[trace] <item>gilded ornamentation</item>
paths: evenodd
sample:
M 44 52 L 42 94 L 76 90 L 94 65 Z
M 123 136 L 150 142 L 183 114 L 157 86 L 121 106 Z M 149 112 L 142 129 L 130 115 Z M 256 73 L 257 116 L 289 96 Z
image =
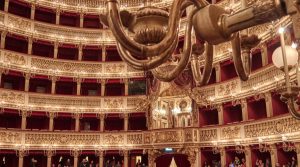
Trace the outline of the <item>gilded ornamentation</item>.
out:
M 122 107 L 124 104 L 124 102 L 122 98 L 118 98 L 120 99 L 104 99 L 104 108 L 122 108 Z
M 290 118 L 283 118 L 285 119 L 274 120 L 256 124 L 245 125 L 245 137 L 248 138 L 261 136 L 277 135 L 281 134 L 290 133 L 296 132 L 300 130 L 300 123 L 296 119 Z
M 4 54 L 3 57 L 3 62 L 15 65 L 26 65 L 26 61 L 24 57 L 19 54 L 15 54 L 10 52 L 1 52 Z
M 216 89 L 216 95 L 219 96 L 226 96 L 238 93 L 240 89 L 238 88 L 240 88 L 239 83 L 240 83 L 239 80 L 233 80 L 235 81 L 231 81 L 224 84 L 221 84 L 217 85 L 215 91 Z
M 191 129 L 187 129 L 184 131 L 185 135 L 185 142 L 193 142 L 193 130 Z
M 25 136 L 25 144 L 38 144 L 43 145 L 41 144 L 51 145 L 55 144 L 60 145 L 70 145 L 68 144 L 75 145 L 99 145 L 101 140 L 100 137 L 100 135 L 92 134 L 77 134 L 53 133 L 55 134 L 47 133 L 26 133 Z
M 144 143 L 146 144 L 150 144 L 152 142 L 151 139 L 151 133 L 144 133 Z
M 0 93 L 2 101 L 10 103 L 19 104 L 24 104 L 25 102 L 25 95 L 21 93 L 19 93 L 12 91 L 1 91 Z
M 125 69 L 126 65 L 124 64 L 119 64 L 121 63 L 117 64 L 115 63 L 113 64 L 108 63 L 104 65 L 105 69 L 104 68 L 105 73 L 123 73 Z
M 8 22 L 9 26 L 14 27 L 20 30 L 30 31 L 31 27 L 31 23 L 33 23 L 20 17 L 12 16 L 14 15 L 9 15 L 8 18 Z
M 18 91 L 12 91 L 5 89 L 0 89 L 0 97 L 2 101 L 4 106 L 11 108 L 19 109 L 38 110 L 51 112 L 55 111 L 56 112 L 68 112 L 66 111 L 74 112 L 79 109 L 82 112 L 90 112 L 94 113 L 103 112 L 109 109 L 117 109 L 112 112 L 121 112 L 126 111 L 131 112 L 135 112 L 137 104 L 131 102 L 135 99 L 141 99 L 145 96 L 125 97 L 118 97 L 114 98 L 110 97 L 106 98 L 100 97 L 97 98 L 93 97 L 85 97 L 67 96 L 69 97 L 42 94 L 38 94 Z M 140 110 L 137 112 L 142 112 L 146 110 Z M 23 104 L 22 106 L 15 104 Z
M 201 130 L 199 131 L 200 141 L 213 141 L 217 140 L 217 129 L 208 129 L 206 130 Z
M 233 127 L 230 127 L 222 128 L 221 133 L 221 138 L 224 139 L 236 139 L 241 138 L 241 128 L 237 126 Z
M 143 134 L 131 134 L 127 135 L 127 143 L 130 144 L 143 144 Z
M 188 156 L 188 159 L 192 167 L 196 167 L 195 164 L 198 151 L 199 152 L 198 148 L 186 147 L 177 151 Z
M 177 142 L 182 142 L 183 138 L 182 133 L 179 131 L 168 131 L 166 132 L 154 132 L 152 137 L 153 139 L 153 143 L 160 143 Z
M 107 135 L 104 135 L 103 140 L 104 140 L 103 143 L 106 144 L 111 145 L 124 144 L 124 136 L 120 134 L 121 135 L 116 135 L 111 134 Z
M 13 144 L 17 143 L 21 143 L 21 133 L 8 131 L 0 131 L 0 143 L 9 143 Z

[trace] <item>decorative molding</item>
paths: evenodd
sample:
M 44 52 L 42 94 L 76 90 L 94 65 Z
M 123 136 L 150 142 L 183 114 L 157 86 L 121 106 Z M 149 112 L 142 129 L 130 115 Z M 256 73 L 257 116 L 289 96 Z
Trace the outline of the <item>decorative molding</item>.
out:
M 282 143 L 282 136 L 289 136 L 289 140 L 293 141 L 296 144 L 300 142 L 300 137 L 299 133 L 300 125 L 299 121 L 289 116 L 285 116 L 280 118 L 269 119 L 236 125 L 230 125 L 222 126 L 219 128 L 214 127 L 210 128 L 185 128 L 165 129 L 136 132 L 87 132 L 75 133 L 71 131 L 57 131 L 53 132 L 37 131 L 8 130 L 4 129 L 0 129 L 0 147 L 11 148 L 15 148 L 16 145 L 23 144 L 29 147 L 33 147 L 36 149 L 44 149 L 45 145 L 55 145 L 55 149 L 64 149 L 73 146 L 80 145 L 84 149 L 95 149 L 95 145 L 99 149 L 103 150 L 110 149 L 133 149 L 137 147 L 142 149 L 155 148 L 164 148 L 167 146 L 173 148 L 180 148 L 185 145 L 192 145 L 196 147 L 216 147 L 220 148 L 235 145 L 238 141 L 241 146 L 257 144 L 262 142 L 270 144 L 278 143 Z M 192 133 L 199 133 L 199 141 L 186 136 L 193 136 Z
M 81 61 L 61 60 L 50 58 L 45 58 L 36 56 L 32 56 L 11 51 L 7 50 L 0 50 L 0 68 L 17 71 L 30 73 L 33 74 L 52 76 L 70 77 L 77 78 L 92 78 L 97 79 L 120 78 L 135 78 L 144 77 L 144 72 L 131 69 L 126 63 L 122 62 L 87 62 Z
M 71 96 L 55 95 L 39 94 L 20 91 L 16 91 L 5 89 L 0 89 L 1 107 L 20 110 L 40 111 L 51 112 L 67 112 L 76 113 L 79 109 L 81 113 L 107 113 L 142 112 L 144 111 L 136 111 L 136 105 L 135 101 L 146 98 L 146 96 L 130 96 L 108 97 L 101 97 Z

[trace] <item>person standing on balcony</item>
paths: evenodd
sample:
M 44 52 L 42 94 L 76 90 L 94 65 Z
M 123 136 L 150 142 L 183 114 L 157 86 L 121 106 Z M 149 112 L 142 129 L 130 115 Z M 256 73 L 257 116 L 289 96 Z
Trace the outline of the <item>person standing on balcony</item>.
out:
M 5 156 L 2 158 L 1 165 L 0 167 L 6 167 L 5 162 Z
M 37 165 L 37 160 L 33 159 L 35 158 L 33 157 L 30 162 L 30 167 L 36 167 Z
M 295 157 L 292 157 L 291 166 L 289 167 L 297 167 L 297 161 Z

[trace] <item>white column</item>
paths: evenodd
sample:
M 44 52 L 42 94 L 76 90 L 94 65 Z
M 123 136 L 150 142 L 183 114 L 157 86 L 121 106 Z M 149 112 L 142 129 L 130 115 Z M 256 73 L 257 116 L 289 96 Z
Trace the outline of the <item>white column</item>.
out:
M 224 123 L 224 119 L 223 112 L 224 114 L 223 107 L 222 105 L 218 105 L 217 108 L 218 113 L 218 117 L 219 125 L 223 125 Z
M 247 100 L 246 99 L 242 99 L 241 102 L 242 113 L 243 121 L 247 121 L 248 119 L 248 113 Z
M 81 85 L 82 79 L 80 78 L 76 78 L 75 80 L 77 84 L 76 95 L 81 95 Z
M 4 73 L 4 69 L 0 69 L 0 86 L 2 82 L 2 74 Z
M 99 167 L 104 167 L 104 153 L 101 149 L 98 153 L 99 163 Z
M 31 7 L 31 14 L 30 19 L 34 20 L 35 16 L 35 4 L 32 4 Z
M 8 12 L 9 4 L 9 0 L 5 0 L 4 5 L 4 11 L 7 12 Z
M 55 40 L 54 47 L 54 58 L 56 59 L 58 56 L 58 49 L 59 43 L 56 41 Z
M 102 79 L 101 82 L 101 96 L 105 96 L 106 80 L 104 79 Z
M 106 46 L 104 45 L 102 45 L 102 60 L 103 62 L 106 61 Z
M 268 53 L 267 44 L 262 44 L 261 51 L 262 65 L 263 66 L 267 65 L 268 63 Z
M 60 22 L 60 10 L 58 10 L 60 9 L 56 10 L 56 24 L 58 25 Z
M 29 73 L 27 73 L 24 75 L 25 79 L 25 86 L 24 90 L 27 92 L 29 91 L 30 82 L 31 74 Z
M 295 144 L 296 148 L 297 158 L 296 156 L 297 160 L 297 166 L 300 167 L 300 144 Z
M 127 77 L 125 80 L 124 78 L 125 92 L 125 96 L 128 96 L 129 90 L 129 81 Z
M 49 120 L 49 131 L 53 131 L 54 129 L 54 118 L 55 118 L 57 114 L 53 112 L 49 112 L 48 114 Z
M 24 157 L 25 155 L 26 157 L 26 152 L 22 150 L 19 150 L 18 153 L 18 167 L 23 167 Z
M 47 156 L 47 167 L 51 167 L 51 161 L 52 157 L 51 156 Z
M 124 114 L 124 131 L 128 131 L 128 125 L 129 121 L 128 123 L 129 118 L 128 114 Z
M 126 150 L 123 151 L 124 157 L 124 167 L 128 167 L 129 165 L 129 152 Z
M 219 82 L 221 82 L 221 70 L 220 63 L 217 63 L 215 66 L 216 76 L 216 80 L 217 84 Z
M 100 127 L 100 132 L 104 132 L 104 124 L 105 118 L 105 114 L 101 114 L 99 115 Z
M 22 110 L 21 112 L 20 110 L 21 120 L 21 130 L 25 130 L 26 128 L 27 120 L 27 116 L 28 118 L 31 114 L 31 112 L 26 110 Z
M 8 31 L 4 31 L 2 32 L 1 33 L 1 47 L 0 45 L 1 49 L 3 49 L 5 48 L 5 43 L 7 32 Z
M 27 52 L 30 56 L 32 54 L 32 50 L 33 40 L 30 36 L 28 39 L 28 50 Z
M 265 94 L 265 99 L 266 107 L 267 117 L 272 117 L 273 115 L 273 111 L 272 100 L 272 96 L 270 92 L 266 93 Z
M 221 166 L 225 166 L 226 164 L 226 153 L 225 148 L 221 148 L 220 152 L 221 160 Z
M 278 160 L 277 153 L 277 149 L 275 144 L 273 145 L 271 145 L 270 156 L 271 154 L 271 166 L 274 167 L 275 167 L 276 164 Z
M 79 150 L 72 150 L 71 155 L 72 156 L 74 157 L 74 162 L 73 166 L 76 167 L 78 167 L 78 158 L 80 155 L 80 154 Z
M 51 94 L 55 94 L 56 93 L 55 89 L 56 91 L 56 81 L 60 78 L 56 76 L 51 76 Z
M 196 167 L 201 167 L 202 166 L 201 161 L 202 163 L 201 156 L 201 149 L 199 149 L 199 152 L 198 150 L 196 157 L 197 155 L 196 160 Z
M 47 160 L 47 167 L 51 167 L 51 163 L 52 157 L 54 154 L 55 153 L 51 150 L 47 150 L 46 152 Z
M 75 120 L 75 131 L 78 132 L 80 131 L 80 121 L 81 115 L 79 113 L 75 113 L 73 116 L 73 117 Z
M 78 47 L 78 60 L 81 61 L 82 60 L 83 52 L 83 46 L 81 43 Z
M 252 163 L 251 152 L 251 148 L 248 146 L 245 147 L 245 153 L 244 151 L 245 156 L 246 164 L 247 167 L 252 167 Z
M 84 20 L 84 13 L 80 13 L 80 28 L 84 27 L 83 26 Z

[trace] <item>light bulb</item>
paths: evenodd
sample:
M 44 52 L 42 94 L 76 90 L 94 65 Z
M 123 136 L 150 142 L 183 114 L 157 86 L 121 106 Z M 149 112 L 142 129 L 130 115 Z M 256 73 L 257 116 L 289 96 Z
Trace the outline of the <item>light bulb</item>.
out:
M 292 48 L 296 49 L 298 46 L 298 44 L 293 42 L 291 46 Z
M 280 27 L 278 31 L 280 34 L 283 34 L 285 30 L 285 28 L 284 27 Z

